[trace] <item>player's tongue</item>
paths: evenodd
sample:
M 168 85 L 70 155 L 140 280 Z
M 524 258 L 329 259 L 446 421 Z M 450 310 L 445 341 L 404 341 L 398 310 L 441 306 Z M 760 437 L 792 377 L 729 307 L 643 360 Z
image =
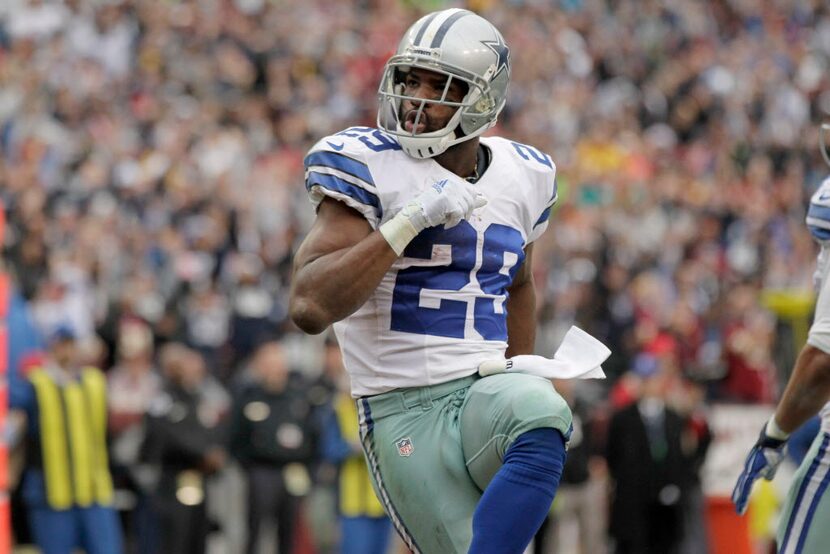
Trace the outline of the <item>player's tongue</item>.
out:
M 406 115 L 404 126 L 405 130 L 411 133 L 416 134 L 423 133 L 427 126 L 427 116 L 425 113 L 421 113 L 420 119 L 416 127 L 415 123 L 417 116 L 417 110 L 411 110 Z

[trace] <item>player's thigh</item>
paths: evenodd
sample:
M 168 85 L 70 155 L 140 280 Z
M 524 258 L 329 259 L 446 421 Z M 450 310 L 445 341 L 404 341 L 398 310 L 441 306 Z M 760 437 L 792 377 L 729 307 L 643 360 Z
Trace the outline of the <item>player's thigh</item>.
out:
M 830 542 L 830 527 L 827 523 L 830 519 L 830 494 L 827 489 L 830 484 L 830 434 L 821 431 L 814 441 L 807 455 L 795 475 L 788 493 L 783 514 L 779 524 L 777 539 L 780 554 L 826 554 Z
M 572 419 L 571 412 L 563 398 L 557 393 L 549 380 L 537 376 L 515 373 L 491 375 L 477 381 L 470 388 L 461 416 L 461 430 L 463 450 L 468 470 L 477 486 L 483 490 L 501 466 L 505 452 L 518 436 L 533 429 L 550 427 L 559 430 L 565 437 L 569 436 Z
M 457 414 L 459 408 L 448 404 L 436 403 L 431 409 L 423 411 L 420 407 L 373 422 L 371 431 L 363 441 L 376 491 L 396 529 L 405 540 L 408 535 L 422 554 L 443 553 L 466 553 L 472 537 L 472 514 L 481 495 L 467 473 L 460 443 Z

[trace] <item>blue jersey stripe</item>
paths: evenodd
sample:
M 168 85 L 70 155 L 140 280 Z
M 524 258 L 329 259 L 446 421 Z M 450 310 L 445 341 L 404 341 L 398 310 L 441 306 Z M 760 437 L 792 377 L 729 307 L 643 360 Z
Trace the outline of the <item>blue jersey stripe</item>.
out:
M 798 514 L 798 507 L 800 506 L 807 489 L 820 464 L 821 456 L 816 456 L 813 460 L 800 486 L 794 502 L 793 507 L 780 547 L 780 552 L 784 552 L 790 539 L 793 528 L 793 524 Z M 826 442 L 828 437 L 826 434 L 822 446 L 826 450 Z
M 558 195 L 558 183 L 556 179 L 554 179 L 554 183 L 552 196 L 549 200 L 549 204 L 547 208 L 543 211 L 539 218 L 534 224 L 533 228 L 535 228 L 548 220 L 550 216 L 551 210 L 557 199 Z
M 825 222 L 830 223 L 830 207 L 826 206 L 823 206 L 811 203 L 808 209 L 807 217 L 825 221 Z
M 329 190 L 344 194 L 363 204 L 373 207 L 378 215 L 381 213 L 380 202 L 377 195 L 368 191 L 367 190 L 336 176 L 323 174 L 311 171 L 308 175 L 306 181 L 306 187 L 309 191 L 312 186 L 318 185 Z
M 366 164 L 345 155 L 326 151 L 318 151 L 310 153 L 305 159 L 304 164 L 306 169 L 316 165 L 327 167 L 339 170 L 358 178 L 373 186 L 375 186 L 372 176 Z
M 550 206 L 544 210 L 538 219 L 535 223 L 533 227 L 535 228 L 549 219 L 551 211 L 551 207 Z
M 796 545 L 796 552 L 801 552 L 804 546 L 810 527 L 812 520 L 818 505 L 830 482 L 830 471 L 823 478 L 811 502 L 802 527 L 798 541 Z M 823 460 L 827 454 L 828 443 L 830 440 L 830 435 L 825 433 L 817 456 L 817 460 Z
M 808 224 L 808 228 L 812 236 L 818 240 L 823 241 L 830 240 L 830 229 L 827 229 L 813 225 Z

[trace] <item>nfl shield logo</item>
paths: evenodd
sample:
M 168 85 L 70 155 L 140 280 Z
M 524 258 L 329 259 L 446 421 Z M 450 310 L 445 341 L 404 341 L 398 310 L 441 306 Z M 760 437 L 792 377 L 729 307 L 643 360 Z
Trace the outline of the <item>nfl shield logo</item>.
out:
M 411 438 L 407 437 L 397 441 L 396 444 L 398 451 L 399 455 L 403 457 L 409 457 L 413 453 L 414 449 L 412 443 Z

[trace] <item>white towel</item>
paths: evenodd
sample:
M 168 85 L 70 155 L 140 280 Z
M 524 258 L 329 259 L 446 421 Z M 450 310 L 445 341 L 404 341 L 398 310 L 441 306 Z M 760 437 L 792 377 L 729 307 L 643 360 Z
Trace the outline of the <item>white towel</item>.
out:
M 479 365 L 479 375 L 484 376 L 506 372 L 517 372 L 540 376 L 550 379 L 573 379 L 606 378 L 601 365 L 610 355 L 611 351 L 600 341 L 576 326 L 572 326 L 566 334 L 552 360 L 538 355 L 520 355 L 507 359 L 486 360 Z

